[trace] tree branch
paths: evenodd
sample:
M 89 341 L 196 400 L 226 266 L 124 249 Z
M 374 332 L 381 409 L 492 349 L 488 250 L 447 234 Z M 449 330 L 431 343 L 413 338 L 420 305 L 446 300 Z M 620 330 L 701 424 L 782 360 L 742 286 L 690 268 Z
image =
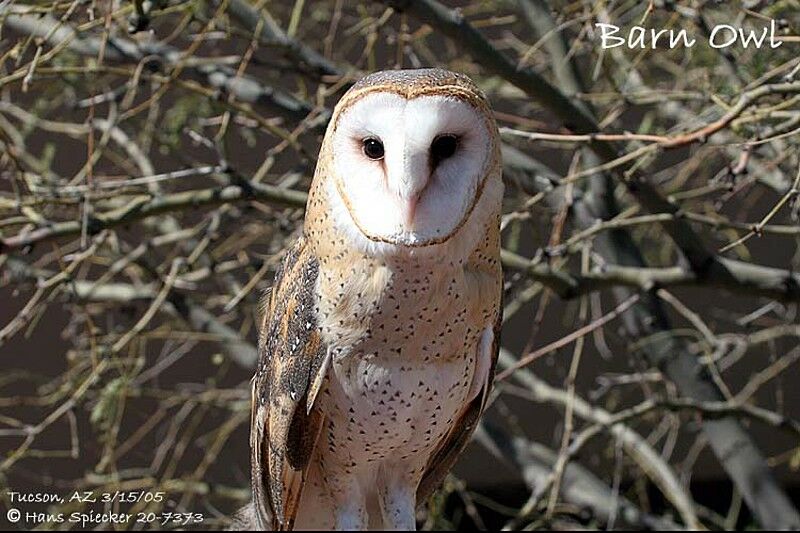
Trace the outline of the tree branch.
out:
M 135 197 L 122 207 L 90 216 L 88 223 L 91 232 L 96 232 L 153 216 L 181 210 L 220 205 L 233 202 L 259 200 L 286 207 L 303 208 L 307 197 L 305 193 L 264 184 L 244 181 L 239 185 L 234 185 L 168 194 L 158 197 L 144 195 Z M 56 223 L 0 240 L 0 254 L 57 238 L 81 234 L 82 222 L 77 220 Z

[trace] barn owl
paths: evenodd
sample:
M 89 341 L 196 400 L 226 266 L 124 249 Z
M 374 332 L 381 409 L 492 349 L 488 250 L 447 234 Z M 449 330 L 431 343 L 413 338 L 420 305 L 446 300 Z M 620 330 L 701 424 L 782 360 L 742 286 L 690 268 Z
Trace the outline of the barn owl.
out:
M 503 190 L 497 128 L 485 97 L 466 76 L 439 69 L 380 71 L 358 81 L 338 102 L 326 131 L 309 195 L 303 233 L 288 252 L 276 276 L 260 331 L 259 364 L 252 382 L 251 451 L 254 525 L 261 529 L 415 530 L 415 511 L 444 478 L 468 440 L 487 401 L 497 357 L 502 276 L 499 255 L 499 223 Z

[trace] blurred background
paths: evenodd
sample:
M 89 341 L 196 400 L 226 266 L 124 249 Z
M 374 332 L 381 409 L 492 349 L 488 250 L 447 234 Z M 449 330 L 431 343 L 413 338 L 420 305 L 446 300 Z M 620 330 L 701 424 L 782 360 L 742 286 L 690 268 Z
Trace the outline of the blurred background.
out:
M 4 0 L 0 10 L 0 523 L 26 530 L 37 524 L 6 522 L 8 508 L 56 513 L 119 511 L 153 514 L 153 521 L 91 525 L 92 529 L 220 529 L 249 498 L 249 395 L 261 302 L 286 247 L 301 232 L 305 197 L 330 110 L 353 82 L 372 70 L 437 66 L 466 73 L 488 94 L 501 129 L 506 187 L 503 222 L 505 309 L 498 380 L 484 423 L 442 490 L 419 512 L 421 529 L 716 529 L 800 527 L 800 366 L 798 185 L 800 181 L 800 20 L 797 0 L 688 1 L 490 0 L 474 2 L 301 0 Z M 696 46 L 621 46 L 603 50 L 597 23 L 615 24 L 624 38 L 633 26 L 687 32 Z M 52 492 L 68 498 L 75 491 L 165 493 L 163 501 L 15 504 L 9 492 Z M 711 48 L 707 40 L 719 23 L 761 36 L 772 26 L 784 43 Z M 164 521 L 165 513 L 202 513 L 202 521 Z M 77 524 L 49 523 L 39 528 L 70 529 Z

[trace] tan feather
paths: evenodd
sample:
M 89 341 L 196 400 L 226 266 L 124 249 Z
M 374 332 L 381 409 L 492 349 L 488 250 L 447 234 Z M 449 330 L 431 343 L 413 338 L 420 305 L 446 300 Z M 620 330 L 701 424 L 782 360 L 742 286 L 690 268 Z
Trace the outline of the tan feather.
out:
M 251 430 L 252 477 L 254 504 L 258 526 L 271 529 L 286 529 L 292 527 L 303 488 L 304 473 L 323 424 L 323 416 L 311 408 L 307 408 L 309 387 L 314 383 L 314 395 L 318 393 L 325 367 L 323 363 L 327 350 L 321 345 L 315 312 L 314 287 L 318 270 L 317 262 L 301 237 L 289 251 L 277 273 L 268 308 L 263 320 L 259 348 L 260 356 L 259 367 L 253 380 Z

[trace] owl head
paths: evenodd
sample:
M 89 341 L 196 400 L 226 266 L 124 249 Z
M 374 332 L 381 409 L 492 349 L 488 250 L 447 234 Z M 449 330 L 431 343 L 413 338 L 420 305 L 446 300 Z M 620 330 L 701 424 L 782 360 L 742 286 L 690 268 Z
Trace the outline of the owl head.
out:
M 379 253 L 419 252 L 441 245 L 465 244 L 480 238 L 488 223 L 497 222 L 502 194 L 501 167 L 497 127 L 484 95 L 467 76 L 439 69 L 379 71 L 358 81 L 337 104 L 326 132 L 308 210 L 326 209 L 325 218 L 351 240 L 350 244 Z M 313 205 L 316 195 L 321 196 L 318 206 Z

